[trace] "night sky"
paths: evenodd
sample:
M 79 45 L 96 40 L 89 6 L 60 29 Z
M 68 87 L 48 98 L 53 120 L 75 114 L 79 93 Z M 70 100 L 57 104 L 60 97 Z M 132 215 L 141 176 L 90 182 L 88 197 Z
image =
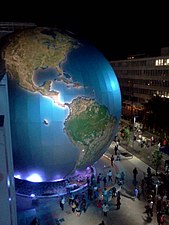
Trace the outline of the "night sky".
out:
M 71 31 L 81 37 L 86 39 L 95 45 L 104 55 L 108 60 L 125 59 L 128 55 L 135 54 L 145 54 L 148 56 L 156 56 L 160 54 L 160 48 L 169 46 L 169 33 L 168 31 L 169 25 L 168 7 L 163 3 L 158 4 L 154 3 L 151 7 L 144 3 L 136 1 L 135 5 L 127 3 L 119 2 L 119 4 L 110 1 L 109 3 L 98 1 L 97 5 L 80 1 L 76 3 L 70 3 L 65 1 L 61 4 L 58 5 L 58 1 L 51 4 L 46 2 L 36 9 L 34 4 L 27 5 L 27 2 L 23 2 L 14 10 L 7 14 L 5 10 L 1 11 L 0 18 L 0 22 L 13 22 L 34 22 L 41 26 L 53 26 Z

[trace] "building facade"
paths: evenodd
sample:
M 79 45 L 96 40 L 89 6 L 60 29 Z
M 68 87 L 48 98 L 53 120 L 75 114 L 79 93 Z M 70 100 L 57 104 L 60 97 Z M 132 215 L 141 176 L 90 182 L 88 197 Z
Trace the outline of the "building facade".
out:
M 16 200 L 15 187 L 14 174 L 13 165 L 12 144 L 11 140 L 10 119 L 9 109 L 8 94 L 8 87 L 7 76 L 6 76 L 3 64 L 0 61 L 0 157 L 0 195 L 1 203 L 0 206 L 0 225 L 17 225 L 17 215 Z M 0 23 L 0 39 L 2 40 L 3 36 L 13 32 L 13 31 L 21 29 L 35 26 L 34 24 L 12 23 Z
M 110 62 L 115 72 L 119 82 L 121 90 L 122 98 L 122 112 L 125 116 L 125 114 L 135 115 L 142 111 L 144 107 L 144 103 L 148 102 L 153 96 L 159 96 L 165 98 L 169 98 L 169 48 L 161 48 L 161 55 L 157 57 L 141 57 L 137 58 L 137 56 L 133 56 L 129 57 L 125 60 L 112 61 Z

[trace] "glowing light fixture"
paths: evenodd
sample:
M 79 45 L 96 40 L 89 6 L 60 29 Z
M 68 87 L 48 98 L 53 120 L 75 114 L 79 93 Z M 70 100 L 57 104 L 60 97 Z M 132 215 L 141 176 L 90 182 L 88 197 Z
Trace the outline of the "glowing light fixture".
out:
M 42 179 L 40 175 L 35 173 L 33 174 L 31 174 L 28 178 L 27 176 L 26 180 L 34 182 L 42 182 Z
M 29 196 L 34 197 L 35 197 L 35 194 L 32 194 Z
M 16 178 L 21 179 L 21 176 L 18 174 L 13 176 Z

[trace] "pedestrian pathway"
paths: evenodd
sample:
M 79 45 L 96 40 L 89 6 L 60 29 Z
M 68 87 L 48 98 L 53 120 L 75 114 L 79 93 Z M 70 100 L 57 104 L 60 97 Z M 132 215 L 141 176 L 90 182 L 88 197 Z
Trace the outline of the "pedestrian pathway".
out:
M 147 131 L 143 131 L 142 133 L 142 137 L 144 141 L 145 139 L 148 141 L 148 145 L 144 145 L 142 146 L 139 139 L 135 140 L 136 141 L 130 140 L 129 146 L 126 146 L 126 143 L 121 136 L 120 130 L 123 127 L 119 126 L 119 130 L 117 133 L 117 137 L 120 141 L 120 145 L 125 149 L 131 154 L 135 156 L 148 165 L 153 168 L 154 168 L 151 158 L 152 158 L 152 154 L 155 149 L 159 149 L 158 144 L 159 137 L 158 136 Z M 163 153 L 162 151 L 163 156 L 162 161 L 162 163 L 159 169 L 159 172 L 163 172 L 164 170 L 165 161 L 168 160 L 169 160 L 169 154 Z M 150 142 L 152 135 L 156 140 L 156 141 L 154 145 L 151 145 L 151 140 Z M 123 123 L 128 125 L 130 124 L 128 121 L 122 120 Z
M 72 213 L 71 209 L 67 202 L 66 202 L 64 210 L 61 210 L 59 203 L 59 198 L 55 198 L 39 199 L 37 204 L 34 206 L 36 213 L 41 225 L 45 225 L 49 224 L 52 225 L 59 224 L 55 221 L 61 220 L 60 224 L 67 225 L 98 225 L 103 219 L 106 225 L 141 225 L 146 224 L 146 216 L 147 215 L 143 214 L 145 202 L 141 200 L 140 202 L 138 199 L 134 200 L 133 195 L 132 184 L 128 185 L 132 180 L 131 175 L 132 177 L 131 171 L 127 170 L 131 168 L 127 168 L 125 163 L 129 163 L 133 162 L 132 168 L 134 164 L 135 159 L 133 158 L 128 160 L 115 161 L 115 165 L 112 169 L 109 158 L 104 156 L 94 164 L 96 169 L 97 173 L 107 174 L 110 168 L 111 168 L 114 173 L 123 170 L 127 171 L 126 176 L 126 180 L 128 180 L 124 186 L 121 191 L 121 206 L 119 210 L 116 209 L 116 200 L 115 198 L 110 201 L 109 204 L 110 209 L 106 218 L 103 215 L 102 209 L 97 208 L 96 201 L 88 201 L 86 213 L 82 213 L 80 216 L 76 216 L 76 214 Z M 152 222 L 151 221 L 150 225 L 156 225 L 156 219 L 154 215 Z M 21 201 L 23 205 L 24 200 L 20 198 L 20 203 Z M 22 219 L 22 223 L 17 225 L 25 225 Z M 104 154 L 108 156 L 108 153 Z M 24 216 L 27 214 L 24 212 Z
M 145 201 L 141 196 L 141 200 L 135 199 L 133 191 L 134 187 L 132 182 L 133 180 L 133 175 L 132 171 L 134 167 L 138 168 L 139 177 L 138 178 L 138 183 L 144 177 L 143 173 L 145 173 L 148 165 L 142 161 L 134 155 L 130 154 L 126 158 L 123 154 L 120 161 L 114 161 L 114 165 L 112 168 L 110 158 L 114 151 L 114 142 L 108 150 L 94 165 L 96 171 L 96 175 L 101 174 L 106 176 L 109 170 L 111 169 L 113 173 L 113 183 L 109 182 L 106 186 L 108 189 L 115 185 L 115 175 L 120 172 L 125 171 L 125 180 L 120 191 L 121 193 L 121 206 L 119 210 L 116 209 L 116 198 L 109 200 L 109 207 L 110 209 L 107 217 L 104 217 L 102 210 L 98 208 L 96 204 L 96 200 L 93 201 L 87 200 L 87 209 L 86 213 L 82 212 L 80 217 L 73 213 L 67 201 L 63 210 L 62 211 L 59 205 L 59 198 L 39 198 L 37 202 L 33 205 L 30 199 L 17 196 L 17 202 L 23 206 L 24 211 L 20 212 L 19 216 L 21 223 L 19 221 L 17 225 L 25 225 L 29 224 L 23 221 L 27 221 L 35 212 L 40 221 L 40 225 L 54 225 L 58 224 L 62 225 L 98 225 L 103 219 L 106 225 L 147 225 L 145 224 L 153 225 L 157 225 L 155 212 L 151 222 L 147 222 L 146 214 L 142 213 L 145 211 Z M 119 149 L 121 153 L 130 153 L 126 149 L 119 145 Z M 102 182 L 100 191 L 102 192 L 103 188 L 103 184 Z M 29 212 L 25 211 L 29 208 Z

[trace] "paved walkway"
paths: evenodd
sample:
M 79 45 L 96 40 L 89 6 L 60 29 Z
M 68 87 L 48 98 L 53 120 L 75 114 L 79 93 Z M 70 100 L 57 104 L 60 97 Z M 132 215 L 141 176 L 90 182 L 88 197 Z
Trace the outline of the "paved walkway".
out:
M 59 204 L 59 198 L 54 198 L 38 199 L 37 205 L 36 203 L 34 206 L 30 199 L 18 198 L 17 200 L 18 204 L 24 205 L 24 212 L 20 212 L 18 225 L 25 225 L 30 224 L 23 221 L 29 220 L 33 217 L 33 213 L 35 213 L 39 219 L 41 225 L 54 225 L 58 224 L 73 225 L 98 225 L 103 219 L 106 225 L 147 225 L 145 224 L 153 225 L 157 225 L 155 213 L 151 222 L 147 222 L 146 216 L 147 215 L 143 213 L 145 204 L 145 200 L 141 198 L 141 200 L 135 199 L 133 196 L 132 173 L 133 167 L 137 166 L 140 175 L 139 177 L 139 181 L 142 179 L 143 175 L 147 168 L 147 165 L 136 157 L 134 156 L 127 159 L 124 158 L 120 161 L 115 161 L 115 164 L 113 168 L 111 167 L 109 158 L 112 153 L 113 146 L 111 146 L 104 156 L 94 164 L 96 169 L 97 173 L 102 173 L 102 175 L 106 175 L 110 168 L 113 172 L 113 179 L 115 176 L 116 172 L 125 171 L 126 177 L 125 185 L 121 188 L 121 202 L 122 204 L 120 210 L 116 210 L 116 199 L 114 198 L 109 202 L 110 210 L 107 217 L 104 217 L 102 210 L 96 207 L 96 201 L 87 201 L 87 209 L 86 213 L 82 213 L 80 216 L 76 216 L 71 210 L 70 206 L 66 202 L 64 211 L 61 210 Z M 120 150 L 125 152 L 126 150 L 120 146 Z M 112 183 L 107 184 L 109 185 L 114 185 L 114 179 Z M 25 210 L 26 209 L 30 208 L 29 212 Z M 63 222 L 55 222 L 59 220 Z
M 138 140 L 137 138 L 137 141 L 130 141 L 129 145 L 127 146 L 126 147 L 126 143 L 121 137 L 120 132 L 117 133 L 117 135 L 120 140 L 120 145 L 130 153 L 138 158 L 142 161 L 144 162 L 151 167 L 154 168 L 154 167 L 151 160 L 153 151 L 156 149 L 158 149 L 157 143 L 154 144 L 156 145 L 151 146 L 150 141 L 150 139 L 153 135 L 155 139 L 158 140 L 159 138 L 158 136 L 151 133 L 147 131 L 144 131 L 142 134 L 143 138 L 145 138 L 147 139 L 149 143 L 149 147 L 143 146 L 145 147 L 141 147 L 141 145 Z M 159 171 L 164 171 L 164 168 L 165 160 L 169 160 L 169 154 L 167 154 L 163 153 L 162 164 L 159 169 Z M 127 121 L 123 120 L 124 121 L 122 122 L 127 124 Z M 121 129 L 120 125 L 119 127 L 119 131 Z

